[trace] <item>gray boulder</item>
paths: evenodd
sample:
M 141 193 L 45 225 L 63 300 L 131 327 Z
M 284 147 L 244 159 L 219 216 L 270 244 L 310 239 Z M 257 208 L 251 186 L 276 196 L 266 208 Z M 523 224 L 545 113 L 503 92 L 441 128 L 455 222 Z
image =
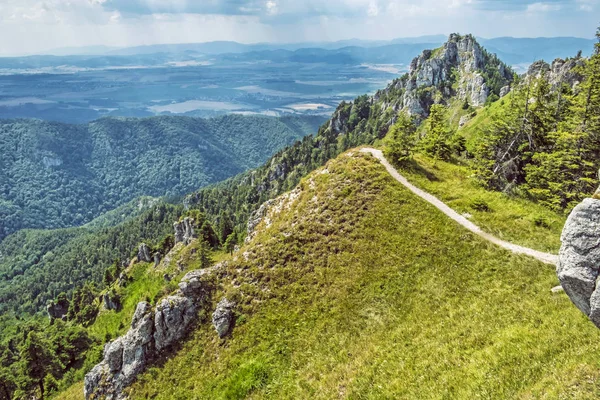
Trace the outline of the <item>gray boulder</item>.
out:
M 562 287 L 573 303 L 600 328 L 600 290 L 597 290 L 597 283 L 600 273 L 600 200 L 592 199 L 586 199 L 573 210 L 568 219 L 563 230 L 561 238 L 562 244 L 559 255 L 559 260 L 557 268 L 557 274 Z
M 213 325 L 218 334 L 219 338 L 224 338 L 229 332 L 233 325 L 234 319 L 233 309 L 236 305 L 224 298 L 218 303 L 217 307 L 212 316 Z
M 154 335 L 156 350 L 161 351 L 175 343 L 186 334 L 191 323 L 195 320 L 197 309 L 191 298 L 179 296 L 171 296 L 160 301 L 156 308 L 154 323 L 155 330 Z
M 506 96 L 511 91 L 511 87 L 509 85 L 505 85 L 507 86 L 502 87 L 500 91 L 500 96 L 501 98 Z
M 161 254 L 159 252 L 155 252 L 153 258 L 154 256 L 154 268 L 157 268 L 160 263 L 161 259 Z
M 150 256 L 150 250 L 148 246 L 144 243 L 143 243 L 139 245 L 137 260 L 139 262 L 151 262 L 152 260 Z
M 188 273 L 183 277 L 178 286 L 180 290 L 183 295 L 192 298 L 201 296 L 206 293 L 207 290 L 210 290 L 211 286 L 209 282 L 212 277 L 213 270 L 209 269 L 205 269 L 199 270 L 192 271 Z

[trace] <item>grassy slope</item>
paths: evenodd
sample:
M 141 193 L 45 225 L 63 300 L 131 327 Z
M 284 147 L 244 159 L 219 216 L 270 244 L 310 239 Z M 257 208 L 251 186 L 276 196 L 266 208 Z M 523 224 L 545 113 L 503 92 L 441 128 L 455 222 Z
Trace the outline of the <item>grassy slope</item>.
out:
M 493 234 L 502 239 L 542 251 L 549 252 L 557 254 L 560 247 L 560 235 L 566 219 L 565 215 L 554 212 L 542 206 L 522 198 L 508 196 L 500 192 L 486 190 L 470 178 L 471 172 L 468 166 L 440 161 L 435 162 L 429 157 L 419 154 L 414 157 L 414 162 L 398 167 L 399 171 L 412 183 L 426 191 L 433 194 L 442 200 L 459 213 L 467 213 L 473 215 L 470 219 L 484 230 Z M 484 203 L 488 205 L 490 211 L 481 211 L 477 209 L 476 203 Z
M 133 389 L 132 398 L 178 399 L 305 398 L 325 399 L 338 398 L 596 398 L 600 392 L 597 381 L 600 376 L 600 351 L 597 345 L 600 333 L 569 301 L 564 294 L 552 295 L 549 289 L 558 283 L 553 270 L 538 262 L 503 251 L 460 228 L 436 210 L 416 198 L 389 177 L 382 167 L 364 155 L 351 157 L 342 156 L 328 165 L 329 174 L 314 174 L 303 182 L 304 191 L 295 205 L 284 211 L 241 252 L 250 251 L 250 259 L 233 261 L 228 269 L 243 293 L 237 327 L 226 342 L 217 341 L 213 328 L 205 322 L 174 357 L 164 360 L 163 366 L 151 369 Z

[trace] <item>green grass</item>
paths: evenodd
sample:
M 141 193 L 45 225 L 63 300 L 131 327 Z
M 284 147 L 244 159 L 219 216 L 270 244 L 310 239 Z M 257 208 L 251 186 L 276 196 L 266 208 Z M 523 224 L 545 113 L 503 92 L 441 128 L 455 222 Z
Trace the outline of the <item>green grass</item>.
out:
M 302 182 L 303 191 L 295 203 L 286 207 L 230 263 L 228 279 L 235 280 L 237 290 L 226 282 L 221 291 L 236 291 L 240 300 L 238 324 L 227 341 L 218 340 L 210 323 L 203 323 L 177 354 L 147 372 L 131 390 L 131 399 L 478 399 L 585 399 L 600 396 L 600 366 L 599 331 L 571 304 L 565 294 L 553 295 L 549 289 L 558 283 L 553 269 L 525 256 L 512 255 L 468 232 L 397 184 L 378 163 L 364 155 L 343 156 L 327 164 L 328 174 L 314 174 Z M 239 255 L 248 251 L 248 261 Z
M 145 263 L 139 263 L 134 266 L 129 274 L 133 281 L 120 291 L 122 298 L 122 308 L 118 311 L 110 311 L 104 310 L 100 312 L 95 321 L 88 329 L 89 333 L 98 339 L 103 340 L 108 336 L 113 339 L 127 332 L 130 326 L 131 320 L 138 302 L 147 299 L 153 299 L 160 294 L 165 286 L 165 281 L 162 274 L 153 273 L 153 264 Z
M 557 254 L 560 247 L 560 235 L 566 219 L 565 215 L 554 212 L 540 205 L 523 198 L 515 197 L 510 197 L 500 192 L 486 190 L 473 180 L 468 166 L 440 161 L 435 162 L 430 158 L 421 154 L 414 156 L 414 161 L 398 167 L 399 171 L 412 183 L 424 190 L 436 196 L 445 202 L 456 211 L 462 214 L 471 214 L 471 220 L 484 230 L 495 235 L 499 238 L 538 250 Z
M 467 148 L 471 151 L 473 151 L 474 145 L 477 139 L 482 133 L 482 129 L 489 125 L 494 115 L 498 114 L 502 110 L 506 103 L 510 102 L 512 95 L 510 94 L 488 106 L 477 109 L 477 115 L 468 122 L 459 131 L 466 139 Z

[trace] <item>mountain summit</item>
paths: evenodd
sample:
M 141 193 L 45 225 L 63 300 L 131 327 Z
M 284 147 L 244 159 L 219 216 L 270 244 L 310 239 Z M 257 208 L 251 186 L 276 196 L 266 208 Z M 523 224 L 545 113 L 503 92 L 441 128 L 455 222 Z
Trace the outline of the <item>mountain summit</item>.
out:
M 490 99 L 496 99 L 507 93 L 514 75 L 510 67 L 500 61 L 496 55 L 488 53 L 477 41 L 472 35 L 451 34 L 447 42 L 440 48 L 433 50 L 425 50 L 411 62 L 409 72 L 393 82 L 384 90 L 377 93 L 375 100 L 384 99 L 391 94 L 396 103 L 383 102 L 385 108 L 392 106 L 395 111 L 404 110 L 413 115 L 424 117 L 428 115 L 430 106 L 437 103 L 447 103 L 455 96 L 462 101 L 466 101 L 473 106 L 482 106 Z

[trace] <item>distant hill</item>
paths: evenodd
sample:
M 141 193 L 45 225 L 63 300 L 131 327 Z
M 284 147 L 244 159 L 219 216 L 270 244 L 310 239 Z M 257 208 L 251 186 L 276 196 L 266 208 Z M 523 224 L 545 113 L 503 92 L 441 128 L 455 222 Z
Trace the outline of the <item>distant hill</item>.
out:
M 183 117 L 159 117 L 143 119 L 106 118 L 84 125 L 72 125 L 31 120 L 0 120 L 0 215 L 0 239 L 22 228 L 58 228 L 84 224 L 98 216 L 141 195 L 160 196 L 177 196 L 211 183 L 220 181 L 262 163 L 275 151 L 317 130 L 323 119 L 319 117 L 285 117 L 276 119 L 267 117 L 231 115 L 212 119 L 199 119 Z
M 170 62 L 202 60 L 210 58 L 211 62 L 243 62 L 252 61 L 328 63 L 337 64 L 385 63 L 406 64 L 418 53 L 425 49 L 438 47 L 445 42 L 446 36 L 440 35 L 431 35 L 412 38 L 402 38 L 386 41 L 375 41 L 355 39 L 332 42 L 309 42 L 286 44 L 269 43 L 247 44 L 226 41 L 218 42 L 179 44 L 162 44 L 115 49 L 101 47 L 64 49 L 48 52 L 53 55 L 35 55 L 24 57 L 0 57 L 0 69 L 22 70 L 49 67 L 103 68 L 114 67 L 164 66 Z M 537 60 L 543 59 L 547 61 L 574 56 L 580 49 L 585 57 L 592 53 L 595 40 L 571 37 L 535 38 L 500 37 L 490 39 L 476 38 L 489 51 L 496 54 L 509 65 L 530 64 Z

